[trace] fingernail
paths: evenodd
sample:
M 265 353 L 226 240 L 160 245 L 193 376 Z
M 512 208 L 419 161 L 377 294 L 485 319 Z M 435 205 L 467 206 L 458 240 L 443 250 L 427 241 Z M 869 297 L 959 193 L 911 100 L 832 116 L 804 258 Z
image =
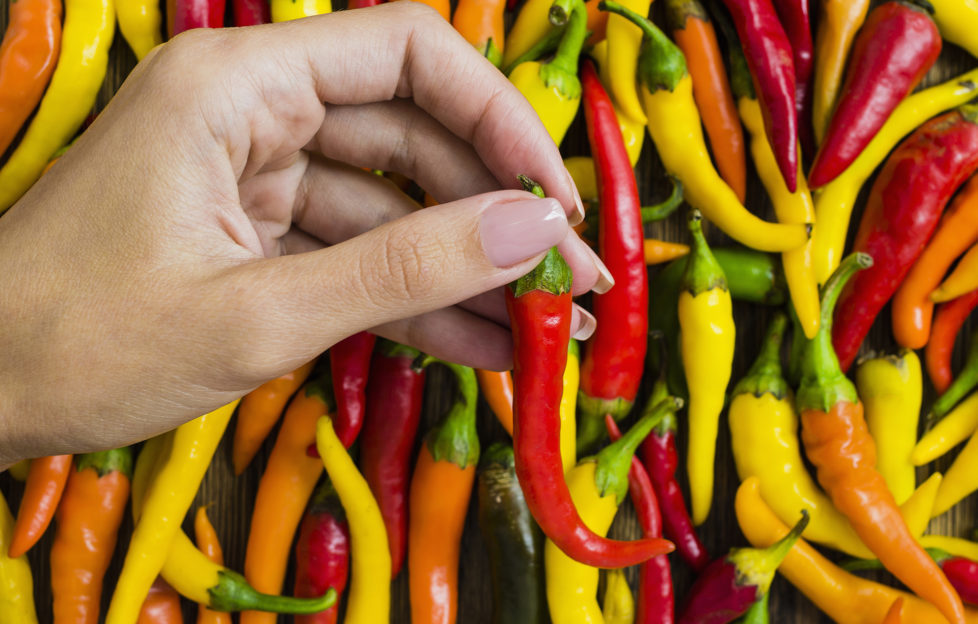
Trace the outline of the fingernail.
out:
M 559 202 L 552 198 L 536 198 L 496 204 L 490 207 L 482 214 L 480 224 L 480 233 L 484 250 L 491 263 L 498 267 L 507 267 L 532 257 L 554 246 L 566 236 L 568 227 L 567 219 Z
M 569 186 L 573 192 L 573 197 L 575 204 L 575 212 L 568 219 L 568 221 L 571 226 L 575 226 L 583 222 L 585 218 L 585 209 L 573 178 L 568 171 L 567 175 Z
M 592 287 L 592 291 L 598 294 L 603 294 L 607 292 L 614 286 L 615 282 L 609 270 L 594 250 L 588 247 L 588 251 L 593 259 L 596 268 L 599 274 L 599 278 L 595 285 Z
M 578 305 L 574 304 L 572 311 L 572 325 L 575 329 L 572 335 L 573 339 L 582 341 L 588 339 L 593 334 L 596 327 L 596 318 Z

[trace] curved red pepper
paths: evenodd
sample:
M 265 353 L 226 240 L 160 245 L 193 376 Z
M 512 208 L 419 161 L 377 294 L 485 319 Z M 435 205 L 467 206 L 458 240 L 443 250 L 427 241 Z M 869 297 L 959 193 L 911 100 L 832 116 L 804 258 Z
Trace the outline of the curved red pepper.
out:
M 827 131 L 811 169 L 808 182 L 814 188 L 828 183 L 844 171 L 862 151 L 886 121 L 892 111 L 919 83 L 939 56 L 942 41 L 934 21 L 924 9 L 909 2 L 898 0 L 879 5 L 869 15 L 854 42 L 843 87 Z
M 809 159 L 815 150 L 814 130 L 812 124 L 812 104 L 810 92 L 814 65 L 814 54 L 808 0 L 783 0 L 776 4 L 776 9 L 792 47 L 795 76 L 795 104 L 798 117 L 798 125 L 799 137 L 804 155 Z
M 966 105 L 925 123 L 893 151 L 875 181 L 852 250 L 869 254 L 873 258 L 874 266 L 857 274 L 848 284 L 835 311 L 832 341 L 844 372 L 851 365 L 876 316 L 891 297 L 932 235 L 943 210 L 954 191 L 978 168 L 978 106 Z
M 295 548 L 296 566 L 294 592 L 295 597 L 319 597 L 332 587 L 340 597 L 347 584 L 349 567 L 350 541 L 348 524 L 341 503 L 331 483 L 327 477 L 317 488 L 303 519 Z M 339 599 L 333 606 L 316 614 L 295 616 L 295 624 L 333 624 L 337 623 Z
M 364 426 L 360 438 L 360 469 L 376 499 L 386 526 L 392 562 L 392 578 L 397 576 L 403 564 L 407 541 L 407 492 L 411 463 L 411 454 L 420 420 L 426 371 L 413 369 L 412 363 L 419 354 L 417 350 L 382 339 L 378 345 L 371 365 Z
M 763 115 L 765 130 L 780 170 L 790 192 L 795 192 L 797 184 L 798 158 L 798 129 L 796 105 L 796 78 L 791 44 L 779 20 L 771 0 L 723 0 L 734 20 L 740 41 L 743 47 Z
M 625 416 L 632 405 L 641 381 L 647 345 L 648 321 L 648 285 L 644 254 L 644 237 L 637 185 L 611 100 L 601 83 L 593 63 L 585 61 L 581 77 L 583 100 L 588 136 L 595 165 L 600 203 L 599 254 L 614 278 L 616 285 L 606 293 L 593 296 L 593 312 L 597 322 L 595 333 L 585 345 L 580 372 L 580 398 L 577 406 L 581 414 L 581 424 L 578 434 L 579 448 L 589 448 L 604 435 L 603 416 L 609 413 L 617 420 Z
M 338 437 L 345 447 L 349 448 L 357 437 L 363 424 L 365 410 L 366 390 L 371 359 L 376 337 L 368 332 L 359 332 L 334 345 L 329 351 L 330 363 L 334 393 L 337 403 L 337 412 L 334 420 Z
M 939 305 L 933 320 L 930 337 L 925 350 L 925 363 L 929 378 L 939 394 L 943 394 L 953 381 L 951 362 L 952 353 L 957 334 L 971 313 L 978 305 L 978 290 L 974 290 L 946 303 Z
M 175 6 L 173 22 L 173 36 L 194 28 L 219 28 L 223 26 L 223 22 L 225 10 L 225 0 L 175 0 Z
M 270 2 L 267 0 L 232 0 L 232 5 L 234 20 L 234 25 L 240 27 L 271 23 L 270 10 Z

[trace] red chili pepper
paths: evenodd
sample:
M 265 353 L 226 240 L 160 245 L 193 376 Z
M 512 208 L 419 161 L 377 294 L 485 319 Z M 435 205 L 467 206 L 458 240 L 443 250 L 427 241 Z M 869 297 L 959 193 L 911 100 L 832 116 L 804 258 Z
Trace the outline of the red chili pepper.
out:
M 194 28 L 222 28 L 225 9 L 225 0 L 175 0 L 175 8 L 173 22 L 173 36 Z
M 368 332 L 360 332 L 343 340 L 330 348 L 329 353 L 333 387 L 337 405 L 337 412 L 334 421 L 337 435 L 345 447 L 349 448 L 359 433 L 363 423 L 366 398 L 365 394 L 372 353 L 376 337 Z
M 232 0 L 232 5 L 234 20 L 234 25 L 239 27 L 271 23 L 270 10 L 270 2 L 267 0 Z
M 875 181 L 852 249 L 871 255 L 874 263 L 872 267 L 859 273 L 848 283 L 836 311 L 832 337 L 834 347 L 844 372 L 851 365 L 876 316 L 891 297 L 930 238 L 951 195 L 978 167 L 978 106 L 967 105 L 933 119 L 919 128 L 899 145 L 889 157 Z
M 958 332 L 971 313 L 978 305 L 978 288 L 949 302 L 939 305 L 936 311 L 932 325 L 930 338 L 925 348 L 925 363 L 929 378 L 939 394 L 943 394 L 952 383 L 953 375 L 951 364 L 951 356 Z
M 294 592 L 295 597 L 320 597 L 331 587 L 337 592 L 337 601 L 333 606 L 316 614 L 295 616 L 295 624 L 336 624 L 338 615 L 339 597 L 345 589 L 348 578 L 350 541 L 348 525 L 344 511 L 331 481 L 326 477 L 317 488 L 303 519 L 295 548 L 296 566 Z
M 600 205 L 599 254 L 611 273 L 617 285 L 606 293 L 592 297 L 593 311 L 598 327 L 585 346 L 580 373 L 578 450 L 590 450 L 604 435 L 603 416 L 610 413 L 617 421 L 627 414 L 636 396 L 642 375 L 647 345 L 648 319 L 648 286 L 644 255 L 644 238 L 639 197 L 634 173 L 629 160 L 612 102 L 601 83 L 593 63 L 588 61 L 584 63 L 581 79 L 585 114 L 589 141 L 595 164 Z
M 674 597 L 670 563 L 667 555 L 659 555 L 642 564 L 639 570 L 638 595 L 635 620 L 635 624 L 671 624 L 674 620 Z M 633 455 L 629 475 L 629 492 L 641 528 L 645 537 L 662 537 L 662 518 L 659 506 L 650 477 L 639 459 Z M 617 441 L 621 436 L 621 432 L 611 415 L 606 415 L 605 422 L 611 441 Z M 655 407 L 651 400 L 646 407 L 647 414 Z
M 747 548 L 733 549 L 726 557 L 713 561 L 699 576 L 691 589 L 679 620 L 679 624 L 726 624 L 747 612 L 753 604 L 767 594 L 777 568 L 790 551 L 808 523 L 808 510 L 801 510 L 802 517 L 787 535 L 777 542 L 764 549 Z
M 33 459 L 30 463 L 24 494 L 20 504 L 9 548 L 9 556 L 15 558 L 27 552 L 43 535 L 50 523 L 57 509 L 71 471 L 73 455 L 57 455 Z
M 506 288 L 506 301 L 514 339 L 514 447 L 517 474 L 530 511 L 545 534 L 570 558 L 590 566 L 606 568 L 618 568 L 636 564 L 672 550 L 672 544 L 662 539 L 643 539 L 627 542 L 611 540 L 596 534 L 585 525 L 575 507 L 565 480 L 560 451 L 560 423 L 559 408 L 563 386 L 563 374 L 566 364 L 572 310 L 570 269 L 556 248 L 552 248 L 536 268 Z M 520 177 L 525 188 L 542 196 L 540 186 L 524 177 Z
M 903 0 L 896 0 L 879 5 L 870 13 L 855 40 L 849 62 L 845 82 L 826 134 L 811 169 L 808 182 L 812 188 L 827 184 L 844 171 L 864 149 L 896 107 L 916 86 L 936 60 L 941 50 L 941 37 L 932 19 L 924 8 Z
M 812 124 L 811 93 L 814 59 L 813 43 L 808 0 L 784 0 L 776 3 L 776 9 L 792 47 L 795 78 L 795 104 L 798 117 L 799 139 L 804 155 L 810 158 L 815 150 L 814 130 Z
M 763 115 L 765 130 L 788 190 L 793 193 L 797 186 L 798 154 L 798 130 L 796 104 L 796 81 L 791 43 L 780 22 L 771 0 L 723 0 L 732 16 L 744 51 Z
M 407 517 L 406 501 L 411 462 L 411 454 L 420 420 L 426 371 L 413 369 L 412 362 L 420 354 L 416 349 L 381 339 L 373 358 L 370 373 L 371 382 L 367 397 L 365 422 L 360 439 L 360 463 L 361 471 L 376 499 L 386 526 L 392 562 L 392 578 L 397 576 L 402 566 L 406 549 Z

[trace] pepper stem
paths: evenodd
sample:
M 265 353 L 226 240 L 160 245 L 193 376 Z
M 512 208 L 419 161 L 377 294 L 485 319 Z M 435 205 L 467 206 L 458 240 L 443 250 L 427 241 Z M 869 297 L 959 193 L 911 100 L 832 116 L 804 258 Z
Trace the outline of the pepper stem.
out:
M 571 291 L 572 279 L 572 271 L 557 249 L 557 247 L 552 247 L 538 265 L 527 274 L 508 285 L 516 298 L 534 290 L 541 290 L 556 295 L 560 295 Z M 517 175 L 518 179 L 525 190 L 541 198 L 545 197 L 542 187 L 536 182 L 524 175 Z
M 783 376 L 780 355 L 782 341 L 787 325 L 787 316 L 783 313 L 778 311 L 770 323 L 760 353 L 745 377 L 735 386 L 732 396 L 749 393 L 757 397 L 769 393 L 779 400 L 788 395 L 789 387 Z
M 430 355 L 421 354 L 414 362 L 413 366 L 418 370 L 434 363 L 440 363 L 452 371 L 457 381 L 458 392 L 455 400 L 445 417 L 427 433 L 425 441 L 434 460 L 451 462 L 463 469 L 478 462 L 480 449 L 476 426 L 477 382 L 474 370 L 469 367 L 441 360 Z
M 673 176 L 669 176 L 672 186 L 672 190 L 669 197 L 661 203 L 650 206 L 643 206 L 641 209 L 641 219 L 643 224 L 662 220 L 668 217 L 677 210 L 684 200 L 684 188 L 681 181 L 677 178 Z
M 728 290 L 727 280 L 723 271 L 708 245 L 702 230 L 702 214 L 695 209 L 690 212 L 688 227 L 693 239 L 689 256 L 681 281 L 681 291 L 688 291 L 694 296 L 707 291 L 715 289 Z
M 288 614 L 315 614 L 331 607 L 336 603 L 337 595 L 333 588 L 329 588 L 323 595 L 316 598 L 302 598 L 265 594 L 254 589 L 243 576 L 235 572 L 225 570 L 218 573 L 219 583 L 207 591 L 210 597 L 210 608 L 219 611 L 257 610 L 261 611 Z
M 587 13 L 582 0 L 556 0 L 550 10 L 550 22 L 556 26 L 567 24 L 554 57 L 540 67 L 540 78 L 547 87 L 556 87 L 565 98 L 573 100 L 581 97 L 581 84 L 577 74 L 578 59 L 587 36 Z
M 823 286 L 821 295 L 820 326 L 814 337 L 806 342 L 801 359 L 801 379 L 796 401 L 796 405 L 799 412 L 809 409 L 817 409 L 826 413 L 834 405 L 840 402 L 858 403 L 858 395 L 855 387 L 849 379 L 842 373 L 838 359 L 832 344 L 832 324 L 835 305 L 845 284 L 858 271 L 873 265 L 872 257 L 867 254 L 859 252 L 847 256 Z
M 640 81 L 651 94 L 662 89 L 672 92 L 683 78 L 688 75 L 685 57 L 679 48 L 656 26 L 647 18 L 616 2 L 609 0 L 602 0 L 598 6 L 599 10 L 611 12 L 628 19 L 642 30 L 644 37 L 639 59 L 638 76 Z
M 595 481 L 599 493 L 602 497 L 612 493 L 616 496 L 616 503 L 620 504 L 628 492 L 628 474 L 634 453 L 645 438 L 667 413 L 672 413 L 682 408 L 684 401 L 677 397 L 667 397 L 645 413 L 621 438 L 601 450 L 596 457 Z
M 131 447 L 126 446 L 120 448 L 81 454 L 75 457 L 75 470 L 79 472 L 88 468 L 95 470 L 98 476 L 102 477 L 112 472 L 120 472 L 128 478 L 132 475 L 133 464 Z
M 546 35 L 525 52 L 519 56 L 503 70 L 504 75 L 509 76 L 517 66 L 525 62 L 535 61 L 552 52 L 558 48 L 559 43 L 563 38 L 565 27 L 558 27 L 549 29 Z
M 742 586 L 753 585 L 757 587 L 759 597 L 767 593 L 774 576 L 775 571 L 790 551 L 809 523 L 809 515 L 807 510 L 801 510 L 802 517 L 784 537 L 768 547 L 763 549 L 747 548 L 735 549 L 727 556 L 727 560 L 735 565 L 737 573 L 737 583 Z
M 978 329 L 972 332 L 966 363 L 964 367 L 945 392 L 935 401 L 927 418 L 928 425 L 932 425 L 942 418 L 967 394 L 978 384 Z

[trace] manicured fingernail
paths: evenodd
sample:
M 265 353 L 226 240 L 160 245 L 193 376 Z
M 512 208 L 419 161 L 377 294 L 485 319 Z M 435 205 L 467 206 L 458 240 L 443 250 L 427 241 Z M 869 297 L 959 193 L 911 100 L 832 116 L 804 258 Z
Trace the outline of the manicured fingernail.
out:
M 498 267 L 507 267 L 537 255 L 560 242 L 567 235 L 568 225 L 563 209 L 558 201 L 552 198 L 536 198 L 496 204 L 488 208 L 481 216 L 480 231 L 483 248 L 491 263 Z
M 568 171 L 567 174 L 569 185 L 573 192 L 573 197 L 575 204 L 575 211 L 568 219 L 568 221 L 571 226 L 575 226 L 583 222 L 585 218 L 585 209 L 573 178 Z
M 596 327 L 596 320 L 594 316 L 579 306 L 575 304 L 572 309 L 572 325 L 575 329 L 572 335 L 573 339 L 582 341 L 588 339 L 593 333 Z
M 592 291 L 598 294 L 603 294 L 607 292 L 614 286 L 615 282 L 609 270 L 592 248 L 588 247 L 588 251 L 591 255 L 599 275 L 597 283 L 592 287 Z

